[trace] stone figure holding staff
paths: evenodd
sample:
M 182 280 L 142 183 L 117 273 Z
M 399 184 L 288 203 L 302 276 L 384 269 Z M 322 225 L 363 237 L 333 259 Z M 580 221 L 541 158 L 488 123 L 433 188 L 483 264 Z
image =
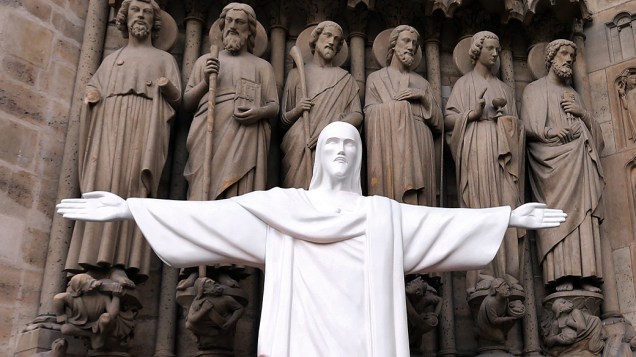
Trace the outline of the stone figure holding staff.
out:
M 333 121 L 345 121 L 357 127 L 362 124 L 362 112 L 360 104 L 359 90 L 355 80 L 350 73 L 334 65 L 334 59 L 344 45 L 343 29 L 337 23 L 330 21 L 323 21 L 312 30 L 310 44 L 313 61 L 304 65 L 301 54 L 292 48 L 291 56 L 297 66 L 289 72 L 283 95 L 281 113 L 281 125 L 286 131 L 281 144 L 283 154 L 282 163 L 282 187 L 308 188 L 311 179 L 316 141 L 319 134 L 326 125 Z
M 166 262 L 176 266 L 186 266 L 232 262 L 266 268 L 263 308 L 259 332 L 258 356 L 409 356 L 404 277 L 405 273 L 472 269 L 484 265 L 494 257 L 507 227 L 542 228 L 558 226 L 566 218 L 562 211 L 549 209 L 541 204 L 527 204 L 511 211 L 510 206 L 482 209 L 456 209 L 434 208 L 402 204 L 381 196 L 365 197 L 361 195 L 360 170 L 362 159 L 362 142 L 356 128 L 345 122 L 334 122 L 325 127 L 318 138 L 312 181 L 309 190 L 277 188 L 262 192 L 255 192 L 231 199 L 205 202 L 140 199 L 123 199 L 106 192 L 85 194 L 83 199 L 67 199 L 58 205 L 58 212 L 71 219 L 96 220 L 134 219 L 144 232 L 155 252 Z

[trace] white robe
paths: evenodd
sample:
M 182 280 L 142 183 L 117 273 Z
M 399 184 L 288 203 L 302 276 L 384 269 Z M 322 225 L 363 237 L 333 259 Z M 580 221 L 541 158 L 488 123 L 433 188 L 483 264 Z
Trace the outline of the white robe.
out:
M 301 356 L 409 356 L 404 280 L 404 273 L 477 269 L 491 261 L 498 249 L 509 221 L 510 207 L 482 209 L 446 209 L 407 205 L 380 196 L 360 197 L 355 213 L 328 213 L 317 210 L 308 199 L 303 189 L 277 189 L 255 192 L 228 200 L 210 201 L 177 201 L 146 199 L 127 199 L 128 204 L 138 225 L 159 257 L 168 264 L 177 267 L 234 263 L 266 268 L 263 304 L 259 334 L 258 355 L 272 357 Z

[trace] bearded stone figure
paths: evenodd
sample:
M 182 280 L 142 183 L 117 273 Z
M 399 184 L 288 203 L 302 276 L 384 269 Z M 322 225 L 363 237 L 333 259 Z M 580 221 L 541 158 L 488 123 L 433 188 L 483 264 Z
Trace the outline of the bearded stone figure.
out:
M 282 153 L 282 187 L 308 188 L 310 184 L 317 139 L 319 134 L 326 125 L 334 121 L 345 121 L 359 128 L 362 122 L 362 114 L 358 87 L 355 80 L 350 73 L 334 65 L 334 58 L 342 49 L 344 41 L 343 29 L 337 23 L 330 21 L 323 21 L 312 31 L 309 45 L 312 51 L 313 58 L 311 62 L 304 65 L 304 74 L 297 68 L 292 69 L 288 76 L 283 95 L 281 113 L 281 127 L 286 130 L 281 145 Z M 301 76 L 305 76 L 307 96 L 303 97 Z M 308 112 L 306 119 L 302 116 L 304 111 Z
M 156 197 L 160 178 L 168 152 L 171 121 L 180 102 L 180 73 L 174 58 L 168 53 L 152 46 L 152 42 L 158 35 L 161 25 L 160 8 L 154 0 L 124 0 L 116 17 L 117 26 L 128 41 L 127 45 L 106 57 L 87 85 L 80 121 L 79 162 L 79 184 L 82 193 L 98 190 L 112 191 L 124 197 Z M 66 263 L 66 270 L 75 273 L 94 271 L 117 281 L 130 288 L 137 282 L 145 281 L 148 276 L 151 252 L 139 230 L 128 222 L 110 222 L 106 223 L 76 222 Z
M 419 46 L 419 32 L 411 26 L 402 25 L 395 28 L 390 34 L 386 61 L 387 66 L 369 75 L 366 86 L 365 105 L 365 130 L 368 164 L 368 190 L 370 195 L 382 195 L 404 203 L 432 206 L 436 206 L 436 192 L 435 155 L 433 135 L 442 131 L 443 117 L 429 82 L 411 69 Z
M 269 119 L 276 117 L 279 109 L 278 98 L 272 66 L 266 61 L 252 54 L 255 45 L 256 33 L 256 14 L 248 4 L 230 3 L 223 9 L 219 19 L 222 33 L 224 50 L 220 51 L 218 60 L 209 54 L 202 55 L 195 63 L 184 93 L 184 108 L 195 114 L 187 140 L 187 148 L 189 155 L 184 174 L 189 184 L 188 199 L 218 199 L 231 197 L 266 188 L 267 160 L 271 130 Z M 212 72 L 218 73 L 216 87 L 212 149 L 211 158 L 205 154 L 206 119 L 208 114 L 209 77 Z M 205 160 L 211 160 L 211 177 L 203 178 Z M 209 197 L 200 197 L 205 184 L 208 184 Z
M 576 57 L 576 44 L 567 40 L 555 40 L 546 46 L 545 62 L 549 72 L 546 76 L 528 85 L 523 93 L 522 118 L 525 125 L 528 139 L 528 155 L 530 183 L 535 200 L 563 208 L 568 214 L 568 221 L 557 229 L 546 232 L 538 232 L 537 246 L 543 268 L 544 283 L 552 290 L 563 291 L 579 288 L 599 293 L 602 280 L 600 229 L 602 218 L 599 202 L 605 184 L 599 154 L 604 144 L 600 126 L 588 111 L 583 107 L 581 97 L 571 86 L 572 67 Z

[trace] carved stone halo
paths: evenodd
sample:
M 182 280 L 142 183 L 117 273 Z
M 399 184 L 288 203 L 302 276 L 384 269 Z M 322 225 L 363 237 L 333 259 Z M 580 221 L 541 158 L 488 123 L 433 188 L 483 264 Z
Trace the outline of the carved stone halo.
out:
M 255 46 L 253 50 L 253 54 L 258 57 L 262 57 L 265 53 L 267 49 L 268 45 L 268 37 L 266 32 L 264 28 L 261 23 L 257 21 L 256 31 Z M 220 28 L 220 19 L 217 19 L 212 25 L 209 32 L 210 42 L 212 44 L 216 44 L 221 50 L 223 47 L 222 36 Z
M 307 28 L 300 33 L 296 40 L 295 44 L 301 51 L 304 63 L 309 63 L 313 60 L 313 56 L 310 48 L 309 43 L 311 39 L 311 32 L 315 29 L 316 25 Z M 341 49 L 339 53 L 334 57 L 332 62 L 334 67 L 339 67 L 346 63 L 348 59 L 349 55 L 349 51 L 347 42 L 345 40 Z
M 157 48 L 169 52 L 174 46 L 177 40 L 178 34 L 179 33 L 177 24 L 173 17 L 165 11 L 161 10 L 161 27 L 158 38 L 154 41 L 153 45 Z
M 533 75 L 534 79 L 538 79 L 543 77 L 547 75 L 548 71 L 545 65 L 545 49 L 547 45 L 547 42 L 541 42 L 532 46 L 528 54 L 528 66 L 532 75 Z
M 390 35 L 394 28 L 389 28 L 379 33 L 374 40 L 372 50 L 377 62 L 383 67 L 388 65 L 386 62 L 386 58 L 388 51 L 389 43 L 389 39 Z M 418 50 L 416 54 L 413 62 L 411 66 L 411 71 L 417 68 L 422 60 L 422 48 L 418 43 Z
M 457 67 L 463 75 L 473 70 L 474 64 L 471 63 L 471 59 L 469 54 L 472 38 L 471 36 L 464 38 L 458 42 L 453 51 L 453 59 Z M 499 71 L 501 59 L 498 57 L 496 62 L 492 69 L 493 73 L 496 77 Z

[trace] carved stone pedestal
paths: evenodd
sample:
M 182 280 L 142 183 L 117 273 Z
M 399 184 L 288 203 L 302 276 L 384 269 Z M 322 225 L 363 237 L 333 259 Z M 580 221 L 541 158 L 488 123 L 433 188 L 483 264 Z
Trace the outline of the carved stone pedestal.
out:
M 64 338 L 67 340 L 68 344 L 66 351 L 66 356 L 70 357 L 73 356 L 86 356 L 87 349 L 82 339 L 63 335 L 59 330 L 44 328 L 40 327 L 32 330 L 24 331 L 19 335 L 14 357 L 38 357 L 50 353 L 51 346 L 54 341 L 59 338 Z

